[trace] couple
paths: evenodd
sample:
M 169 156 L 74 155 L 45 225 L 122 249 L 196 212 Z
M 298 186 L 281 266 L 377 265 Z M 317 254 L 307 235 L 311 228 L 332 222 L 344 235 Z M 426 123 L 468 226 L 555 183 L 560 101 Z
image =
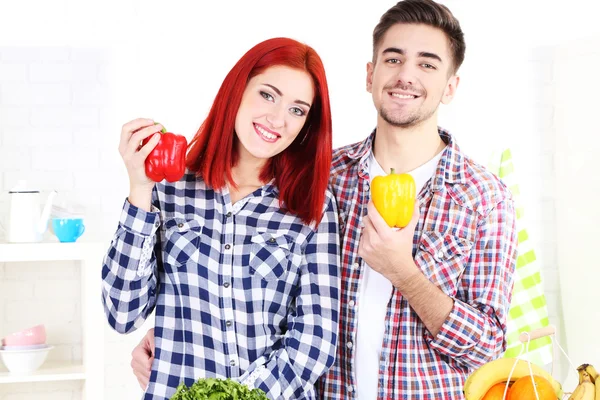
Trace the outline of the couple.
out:
M 502 355 L 516 259 L 515 211 L 509 190 L 493 175 L 464 155 L 450 134 L 437 126 L 437 106 L 451 102 L 458 85 L 457 71 L 464 58 L 465 45 L 460 25 L 447 8 L 430 0 L 404 0 L 387 11 L 373 31 L 373 60 L 367 64 L 366 86 L 379 113 L 375 130 L 362 142 L 331 151 L 331 123 L 328 92 L 323 65 L 312 48 L 289 39 L 270 39 L 254 47 L 239 60 L 222 84 L 209 115 L 190 145 L 187 160 L 188 173 L 179 182 L 155 184 L 144 175 L 144 160 L 156 143 L 156 138 L 140 149 L 139 142 L 162 129 L 151 120 L 139 119 L 123 125 L 120 148 L 132 186 L 103 267 L 103 300 L 109 324 L 123 334 L 139 327 L 154 309 L 157 323 L 133 352 L 132 366 L 148 400 L 169 398 L 182 381 L 189 386 L 199 377 L 228 377 L 265 391 L 270 399 L 461 399 L 464 381 L 472 369 Z M 418 198 L 411 223 L 401 230 L 389 229 L 369 199 L 372 178 L 393 169 L 412 174 L 417 185 Z

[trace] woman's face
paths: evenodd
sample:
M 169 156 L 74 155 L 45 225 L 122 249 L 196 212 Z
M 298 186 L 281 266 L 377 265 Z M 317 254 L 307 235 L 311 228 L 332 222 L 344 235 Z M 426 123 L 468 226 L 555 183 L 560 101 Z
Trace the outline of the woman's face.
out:
M 303 71 L 283 66 L 275 66 L 269 68 L 249 81 L 245 89 L 235 122 L 235 131 L 240 143 L 239 150 L 241 160 L 252 158 L 264 160 L 271 158 L 284 150 L 295 140 L 305 123 L 314 98 L 313 82 L 309 74 Z

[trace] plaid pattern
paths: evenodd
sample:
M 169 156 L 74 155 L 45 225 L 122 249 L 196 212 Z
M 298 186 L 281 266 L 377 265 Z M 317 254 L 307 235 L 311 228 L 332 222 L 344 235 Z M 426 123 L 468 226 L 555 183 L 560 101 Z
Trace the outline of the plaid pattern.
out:
M 279 208 L 278 190 L 271 183 L 232 205 L 227 190 L 217 192 L 207 188 L 204 182 L 189 174 L 182 180 L 171 185 L 165 182 L 156 184 L 153 197 L 154 213 L 140 210 L 126 201 L 118 228 L 104 261 L 102 290 L 104 307 L 110 325 L 119 332 L 126 333 L 140 327 L 149 314 L 156 308 L 155 346 L 156 352 L 149 385 L 143 399 L 163 399 L 171 397 L 181 382 L 191 385 L 195 380 L 205 377 L 232 378 L 266 391 L 270 399 L 315 399 L 314 383 L 334 362 L 339 313 L 339 238 L 335 202 L 329 192 L 318 230 Z M 144 247 L 155 249 L 144 262 Z M 155 255 L 162 255 L 162 263 Z
M 509 188 L 515 200 L 516 208 L 518 236 L 518 252 L 519 256 L 517 260 L 515 281 L 507 325 L 507 348 L 504 357 L 517 357 L 521 353 L 522 345 L 518 338 L 521 333 L 548 326 L 550 324 L 546 300 L 543 288 L 540 264 L 536 261 L 536 256 L 527 232 L 523 209 L 520 205 L 520 192 L 510 150 L 506 149 L 494 157 L 495 163 L 490 163 L 490 168 Z M 528 352 L 522 355 L 521 357 L 541 366 L 552 363 L 553 349 L 550 337 L 543 337 L 529 343 Z
M 432 336 L 400 293 L 394 289 L 388 306 L 379 373 L 378 399 L 463 399 L 464 380 L 472 370 L 486 362 L 499 357 L 505 349 L 506 322 L 513 284 L 516 254 L 515 216 L 511 194 L 498 178 L 464 156 L 448 132 L 440 129 L 439 134 L 447 144 L 434 175 L 418 195 L 421 217 L 416 229 L 414 240 L 415 261 L 427 277 L 454 300 L 454 307 L 436 338 Z M 339 206 L 342 253 L 342 288 L 340 310 L 340 333 L 335 364 L 319 383 L 320 398 L 347 400 L 355 397 L 353 342 L 355 338 L 361 274 L 364 264 L 357 254 L 362 216 L 365 215 L 370 192 L 368 161 L 375 133 L 364 141 L 336 150 L 332 167 L 332 187 Z

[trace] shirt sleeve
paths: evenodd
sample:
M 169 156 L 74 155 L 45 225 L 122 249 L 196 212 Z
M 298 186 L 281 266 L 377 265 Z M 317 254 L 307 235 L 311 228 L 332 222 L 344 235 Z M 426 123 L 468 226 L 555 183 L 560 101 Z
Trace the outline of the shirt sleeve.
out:
M 500 356 L 506 350 L 506 325 L 514 281 L 517 252 L 516 217 L 512 199 L 504 199 L 479 224 L 478 233 L 466 266 L 452 311 L 435 338 L 427 331 L 427 339 L 431 347 L 441 354 L 460 361 L 471 368 L 476 368 Z
M 279 399 L 302 398 L 303 394 L 312 393 L 316 380 L 333 365 L 337 343 L 339 312 L 339 241 L 337 211 L 333 198 L 329 197 L 326 209 L 318 228 L 309 240 L 304 253 L 298 294 L 295 299 L 295 307 L 287 318 L 288 330 L 281 342 L 280 348 L 256 360 L 239 380 L 250 388 L 258 388 L 266 392 L 269 399 Z
M 104 258 L 102 270 L 102 300 L 105 312 L 110 326 L 119 333 L 129 333 L 140 327 L 154 309 L 156 302 L 158 280 L 156 271 L 157 261 L 155 251 L 160 223 L 159 209 L 152 205 L 152 211 L 148 212 L 137 207 L 125 200 L 118 227 L 109 249 Z M 156 188 L 153 192 L 153 199 L 156 198 Z

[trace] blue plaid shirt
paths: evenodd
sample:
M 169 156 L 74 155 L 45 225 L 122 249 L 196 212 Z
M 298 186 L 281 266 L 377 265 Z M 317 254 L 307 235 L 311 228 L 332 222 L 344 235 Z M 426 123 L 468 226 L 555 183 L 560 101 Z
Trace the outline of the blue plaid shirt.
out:
M 270 399 L 315 399 L 313 384 L 334 362 L 338 329 L 339 285 L 339 240 L 335 202 L 329 191 L 318 230 L 280 208 L 277 188 L 271 182 L 232 205 L 228 190 L 214 191 L 192 174 L 187 174 L 181 181 L 174 183 L 161 182 L 155 185 L 152 212 L 147 212 L 125 202 L 120 222 L 105 259 L 102 272 L 102 298 L 109 324 L 119 333 L 128 333 L 140 327 L 151 312 L 156 308 L 155 353 L 150 380 L 144 399 L 169 399 L 182 381 L 189 386 L 197 379 L 205 377 L 231 378 L 265 391 Z

